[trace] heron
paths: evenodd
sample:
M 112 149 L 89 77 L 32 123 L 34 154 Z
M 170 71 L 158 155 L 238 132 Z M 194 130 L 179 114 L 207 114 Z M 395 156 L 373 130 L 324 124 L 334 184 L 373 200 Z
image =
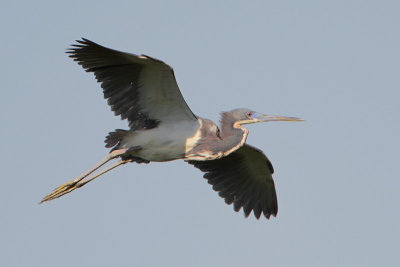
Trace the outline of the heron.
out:
M 227 204 L 232 204 L 236 213 L 243 208 L 245 218 L 252 212 L 258 220 L 262 214 L 268 219 L 272 216 L 277 217 L 278 205 L 274 181 L 272 175 L 274 171 L 272 164 L 262 151 L 245 143 L 249 132 L 243 125 L 260 122 L 281 121 L 303 121 L 300 118 L 262 114 L 246 108 L 241 108 L 222 113 L 219 125 L 210 120 L 195 115 L 184 100 L 176 81 L 173 69 L 161 60 L 145 55 L 138 55 L 110 49 L 82 37 L 65 52 L 88 72 L 92 72 L 103 90 L 104 96 L 114 113 L 129 122 L 129 130 L 117 129 L 105 137 L 106 148 L 111 148 L 109 154 L 92 168 L 78 177 L 58 187 L 51 193 L 43 198 L 41 203 L 55 199 L 87 184 L 110 170 L 127 163 L 138 163 L 163 162 L 182 159 L 205 173 L 204 177 L 212 187 Z M 115 163 L 102 171 L 94 172 L 113 159 L 120 159 Z

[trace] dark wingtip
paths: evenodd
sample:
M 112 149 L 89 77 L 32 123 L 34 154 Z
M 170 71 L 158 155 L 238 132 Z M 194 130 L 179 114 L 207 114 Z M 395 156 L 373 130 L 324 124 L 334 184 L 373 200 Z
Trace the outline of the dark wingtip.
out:
M 91 41 L 90 40 L 83 37 L 81 37 L 80 41 L 79 39 L 75 40 L 76 43 L 69 45 L 72 47 L 65 49 L 67 50 L 66 53 L 75 53 L 73 52 L 77 49 L 80 49 L 88 46 L 89 45 L 98 45 L 95 42 Z
M 261 208 L 257 206 L 258 207 L 253 208 L 253 213 L 258 220 L 261 216 L 262 212 Z
M 93 42 L 83 37 L 81 37 L 81 40 L 75 40 L 76 42 L 82 44 L 86 44 L 93 43 Z
M 264 210 L 263 212 L 264 216 L 268 219 L 270 219 L 271 215 L 274 217 L 277 217 L 277 211 L 278 213 L 277 209 L 273 209 L 275 210 L 270 211 L 272 210 Z

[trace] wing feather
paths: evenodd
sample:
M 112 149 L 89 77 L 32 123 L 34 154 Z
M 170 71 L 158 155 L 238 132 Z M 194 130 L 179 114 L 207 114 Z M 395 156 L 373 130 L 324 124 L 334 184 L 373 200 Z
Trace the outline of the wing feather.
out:
M 271 215 L 276 216 L 278 211 L 277 199 L 274 182 L 272 176 L 274 171 L 271 163 L 261 150 L 246 144 L 226 157 L 220 159 L 208 161 L 187 161 L 205 173 L 204 178 L 208 180 L 208 183 L 212 185 L 214 190 L 218 192 L 221 197 L 224 198 L 226 203 L 234 205 L 234 210 L 239 211 L 242 207 L 246 218 L 252 212 L 258 220 L 262 214 L 269 219 Z
M 186 103 L 178 87 L 172 68 L 161 61 L 144 55 L 140 56 L 133 54 L 121 52 L 104 47 L 86 39 L 82 38 L 67 51 L 72 59 L 84 68 L 88 72 L 93 72 L 97 81 L 100 83 L 105 97 L 115 115 L 120 115 L 122 119 L 128 119 L 130 128 L 139 129 L 144 129 L 157 126 L 160 121 L 172 119 L 175 120 L 197 120 L 197 118 L 192 112 Z

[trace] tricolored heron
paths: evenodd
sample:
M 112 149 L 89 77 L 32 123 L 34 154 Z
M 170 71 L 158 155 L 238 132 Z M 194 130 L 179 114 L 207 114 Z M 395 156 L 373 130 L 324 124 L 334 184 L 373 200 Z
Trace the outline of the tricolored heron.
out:
M 274 171 L 271 163 L 261 150 L 245 144 L 249 131 L 241 126 L 252 123 L 274 121 L 302 121 L 300 118 L 265 115 L 244 108 L 222 113 L 220 127 L 210 120 L 196 116 L 187 105 L 178 87 L 172 67 L 159 60 L 145 55 L 139 56 L 114 50 L 104 47 L 86 39 L 82 38 L 67 51 L 72 59 L 80 65 L 88 72 L 93 72 L 97 80 L 101 85 L 104 95 L 115 114 L 129 121 L 129 130 L 118 129 L 109 133 L 105 140 L 106 148 L 112 148 L 110 153 L 94 167 L 77 178 L 58 187 L 50 194 L 43 198 L 42 202 L 49 201 L 62 196 L 84 185 L 118 166 L 131 162 L 141 163 L 160 162 L 182 159 L 204 172 L 204 176 L 227 204 L 234 204 L 234 210 L 239 211 L 242 207 L 247 218 L 252 211 L 258 220 L 262 214 L 269 219 L 271 215 L 276 216 L 278 209 L 276 193 L 272 175 Z M 109 161 L 116 158 L 121 158 L 118 162 L 106 169 L 91 176 L 90 175 Z

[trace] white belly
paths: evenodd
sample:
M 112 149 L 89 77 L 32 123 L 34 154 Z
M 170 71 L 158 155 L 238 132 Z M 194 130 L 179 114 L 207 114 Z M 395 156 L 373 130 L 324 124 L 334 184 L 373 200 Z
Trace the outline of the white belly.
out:
M 136 131 L 131 133 L 121 142 L 122 148 L 127 148 L 135 146 L 141 146 L 140 150 L 130 153 L 134 156 L 151 161 L 168 161 L 183 158 L 187 149 L 187 139 L 196 135 L 196 131 L 199 126 L 198 122 L 192 121 L 194 122 L 183 122 L 179 124 L 174 124 L 162 123 L 157 127 L 153 129 Z

